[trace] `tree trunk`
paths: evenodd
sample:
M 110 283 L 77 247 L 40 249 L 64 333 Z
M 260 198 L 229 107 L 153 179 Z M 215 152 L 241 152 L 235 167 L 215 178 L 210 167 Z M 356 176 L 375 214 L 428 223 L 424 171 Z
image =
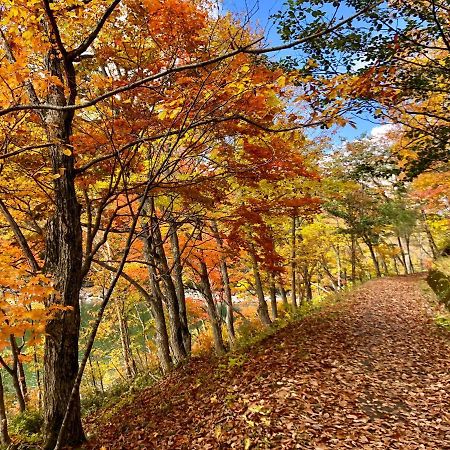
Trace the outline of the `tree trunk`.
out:
M 412 274 L 413 272 L 414 274 L 414 269 L 411 257 L 410 250 L 410 236 L 405 236 L 406 250 L 405 255 L 406 263 L 408 268 L 408 272 Z
M 224 295 L 226 306 L 226 322 L 228 338 L 229 343 L 231 348 L 234 344 L 236 339 L 234 325 L 234 315 L 231 290 L 229 277 L 228 268 L 223 252 L 224 251 L 223 242 L 220 236 L 217 225 L 214 221 L 211 227 L 216 241 L 218 244 L 222 253 L 220 259 L 219 264 L 222 282 L 224 291 Z
M 0 369 L 0 445 L 4 446 L 8 446 L 11 442 L 8 432 L 7 418 L 6 414 L 6 410 L 4 398 L 4 391 L 2 374 Z
M 90 354 L 88 359 L 89 363 L 89 369 L 90 367 L 92 385 L 95 392 L 98 392 L 94 369 L 92 363 L 91 355 Z
M 308 267 L 305 267 L 304 274 L 305 295 L 305 297 L 307 302 L 311 302 L 313 298 L 312 285 L 311 281 L 312 275 L 312 269 L 310 273 L 307 268 Z
M 401 260 L 404 270 L 405 274 L 408 274 L 408 268 L 406 260 L 405 254 L 400 236 L 398 234 L 397 239 L 398 245 L 400 250 Z
M 209 278 L 208 269 L 206 264 L 204 260 L 200 260 L 200 264 L 201 290 L 205 299 L 206 304 L 210 323 L 213 335 L 215 350 L 218 355 L 225 354 L 226 350 L 223 340 L 220 321 L 214 301 Z
M 297 216 L 293 215 L 291 223 L 291 302 L 294 309 L 297 307 L 296 288 L 296 217 Z
M 26 411 L 26 403 L 21 387 L 17 370 L 16 368 L 11 374 L 12 380 L 18 403 L 20 413 Z
M 352 283 L 355 283 L 356 279 L 356 237 L 354 233 L 352 233 L 351 236 L 351 279 Z
M 385 275 L 388 276 L 389 274 L 389 272 L 388 267 L 384 258 L 380 253 L 379 258 L 379 259 Z
M 270 294 L 271 308 L 272 316 L 273 320 L 277 318 L 278 318 L 277 302 L 276 297 L 276 289 L 273 275 L 271 280 L 270 287 Z
M 395 254 L 393 257 L 394 269 L 396 273 L 396 275 L 400 275 L 396 258 Z
M 162 237 L 159 225 L 159 221 L 154 212 L 153 198 L 151 200 L 151 229 L 147 236 L 150 240 L 153 259 L 157 266 L 159 274 L 164 286 L 166 295 L 162 298 L 165 298 L 169 317 L 170 331 L 170 341 L 173 355 L 177 364 L 183 361 L 188 356 L 184 345 L 183 336 L 183 328 L 180 316 L 180 312 L 179 303 L 174 283 L 171 276 L 164 249 Z
M 376 271 L 377 277 L 381 277 L 382 276 L 378 260 L 376 256 L 375 251 L 371 242 L 369 238 L 368 238 L 364 240 L 370 252 L 373 263 Z
M 336 280 L 325 261 L 325 259 L 321 264 L 330 281 L 332 285 L 333 290 L 336 291 L 340 289 L 338 286 L 338 280 Z
M 162 373 L 165 374 L 171 370 L 173 365 L 170 353 L 169 337 L 165 318 L 161 291 L 160 291 L 156 277 L 153 261 L 151 257 L 151 243 L 147 234 L 144 238 L 144 255 L 147 265 L 149 277 L 149 283 L 152 294 L 148 299 L 149 306 L 155 322 L 156 339 L 156 344 L 159 362 L 160 362 Z
M 148 359 L 147 355 L 151 352 L 149 346 L 148 347 L 149 338 L 147 334 L 145 321 L 144 320 L 138 307 L 135 304 L 135 308 L 138 319 L 141 326 L 143 343 L 145 348 L 145 354 L 144 352 L 145 360 L 145 368 L 148 369 Z
M 135 377 L 137 372 L 136 363 L 133 357 L 130 340 L 129 331 L 127 320 L 124 313 L 124 306 L 123 299 L 116 299 L 116 309 L 119 326 L 120 335 L 122 350 L 124 361 L 124 365 L 127 378 L 131 379 Z
M 9 338 L 10 342 L 13 360 L 13 364 L 11 368 L 6 366 L 3 362 L 4 367 L 8 372 L 11 376 L 13 384 L 15 390 L 20 412 L 24 412 L 26 409 L 26 398 L 25 398 L 20 380 L 19 369 L 19 363 L 20 351 L 17 345 L 16 339 L 12 334 Z
M 337 286 L 339 290 L 341 289 L 342 285 L 342 267 L 340 250 L 339 246 L 335 247 L 333 246 L 334 249 L 336 254 L 336 258 L 337 276 Z
M 183 268 L 181 259 L 181 255 L 177 230 L 177 226 L 174 220 L 170 220 L 170 236 L 171 248 L 174 262 L 173 267 L 174 274 L 172 276 L 178 300 L 183 341 L 187 355 L 191 355 L 191 349 L 192 339 L 189 331 L 189 327 L 187 315 L 185 292 L 183 281 Z
M 288 305 L 288 301 L 286 291 L 281 281 L 279 283 L 279 287 L 283 304 L 284 307 L 287 307 Z
M 258 263 L 256 257 L 256 255 L 253 244 L 250 248 L 250 253 L 252 264 L 253 273 L 254 275 L 256 292 L 258 300 L 258 314 L 260 319 L 263 324 L 267 326 L 271 324 L 271 320 L 268 311 L 267 303 L 266 302 L 263 289 L 260 275 L 258 267 Z
M 439 256 L 439 252 L 436 244 L 430 229 L 428 225 L 427 218 L 426 214 L 424 209 L 422 207 L 421 212 L 423 224 L 427 237 L 429 245 L 430 248 L 434 259 L 438 258 Z
M 106 392 L 104 391 L 103 376 L 100 365 L 98 359 L 96 362 L 99 379 L 101 391 L 102 393 Z
M 58 304 L 67 308 L 47 323 L 44 356 L 44 408 L 46 449 L 51 449 L 55 446 L 58 435 L 78 372 L 78 354 L 80 319 L 79 299 L 82 281 L 81 273 L 83 253 L 80 209 L 75 188 L 75 179 L 74 156 L 70 151 L 72 147 L 71 143 L 73 111 L 49 110 L 44 116 L 48 142 L 56 143 L 49 148 L 53 177 L 54 214 L 47 224 L 46 240 L 45 270 L 52 275 L 58 294 L 49 299 L 48 304 Z M 49 30 L 49 38 L 52 45 L 45 62 L 50 75 L 60 80 L 62 85 L 52 83 L 48 88 L 47 103 L 56 106 L 62 106 L 75 103 L 76 93 L 75 69 L 72 62 L 68 60 L 63 63 L 54 32 Z M 79 392 L 77 392 L 67 422 L 66 432 L 61 445 L 77 446 L 86 440 L 81 423 L 81 413 Z M 66 89 L 69 95 L 66 100 Z M 49 29 L 54 27 L 47 24 Z
M 28 403 L 29 398 L 28 394 L 28 390 L 24 368 L 22 361 L 19 358 L 18 363 L 18 368 L 17 366 L 18 371 L 18 375 L 21 391 L 26 404 L 27 403 Z
M 39 411 L 42 407 L 42 391 L 41 378 L 41 374 L 38 365 L 38 358 L 36 350 L 36 348 L 34 345 L 33 350 L 33 359 L 35 376 L 37 388 L 38 407 Z

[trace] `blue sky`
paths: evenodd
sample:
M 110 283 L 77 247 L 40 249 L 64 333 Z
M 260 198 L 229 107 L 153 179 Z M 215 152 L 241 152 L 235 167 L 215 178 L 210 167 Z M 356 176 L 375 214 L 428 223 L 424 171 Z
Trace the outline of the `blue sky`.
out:
M 270 19 L 270 16 L 283 8 L 284 0 L 223 0 L 223 9 L 238 14 L 244 14 L 249 11 L 251 12 L 251 22 L 256 26 L 265 30 L 267 40 L 270 45 L 279 45 L 281 41 L 277 33 L 276 27 Z M 343 139 L 348 140 L 353 140 L 365 133 L 369 134 L 372 129 L 378 125 L 373 118 L 351 117 L 356 124 L 356 129 L 350 126 L 348 126 L 338 129 L 334 139 L 337 144 Z M 343 14 L 350 11 L 341 10 Z M 276 57 L 283 56 L 279 54 L 272 57 Z

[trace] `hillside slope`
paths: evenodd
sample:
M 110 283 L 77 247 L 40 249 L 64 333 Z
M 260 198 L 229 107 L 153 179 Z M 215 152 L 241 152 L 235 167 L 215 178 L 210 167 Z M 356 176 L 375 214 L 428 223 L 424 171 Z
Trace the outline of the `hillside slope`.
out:
M 108 419 L 89 425 L 98 436 L 89 444 L 89 448 L 124 449 L 318 449 L 338 448 L 377 449 L 450 449 L 450 350 L 445 337 L 436 328 L 432 320 L 432 311 L 419 285 L 420 277 L 397 277 L 371 281 L 357 289 L 349 298 L 279 332 L 248 352 L 221 365 L 205 360 L 190 364 L 159 384 L 141 393 L 133 404 L 121 409 Z

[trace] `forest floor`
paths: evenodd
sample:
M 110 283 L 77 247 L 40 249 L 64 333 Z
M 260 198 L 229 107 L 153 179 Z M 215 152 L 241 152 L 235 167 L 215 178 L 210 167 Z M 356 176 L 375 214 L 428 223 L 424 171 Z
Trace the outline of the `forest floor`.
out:
M 193 361 L 154 386 L 140 393 L 132 403 L 118 410 L 107 419 L 99 417 L 88 428 L 96 434 L 88 448 L 123 449 L 317 449 L 428 449 L 439 450 L 450 449 L 450 357 L 449 336 L 435 326 L 433 319 L 434 311 L 421 286 L 421 276 L 384 278 L 368 282 L 349 294 L 345 299 L 284 328 L 255 346 L 223 362 L 206 358 Z

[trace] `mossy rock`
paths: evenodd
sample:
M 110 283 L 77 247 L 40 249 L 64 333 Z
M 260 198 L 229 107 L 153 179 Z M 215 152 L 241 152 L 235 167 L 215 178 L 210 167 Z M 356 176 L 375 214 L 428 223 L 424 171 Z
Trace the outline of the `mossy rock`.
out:
M 437 269 L 432 268 L 430 271 L 427 278 L 428 283 L 437 296 L 440 302 L 444 304 L 450 310 L 450 277 L 443 272 Z

